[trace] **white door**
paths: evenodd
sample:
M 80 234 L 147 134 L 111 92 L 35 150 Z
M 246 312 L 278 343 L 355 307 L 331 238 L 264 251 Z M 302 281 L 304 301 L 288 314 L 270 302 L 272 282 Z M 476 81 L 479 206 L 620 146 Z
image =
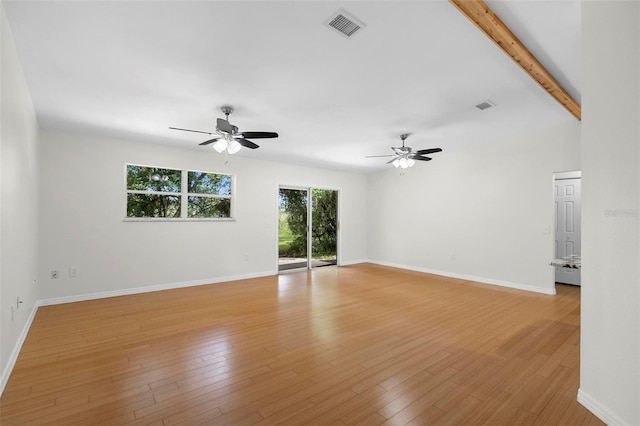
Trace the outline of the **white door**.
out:
M 559 259 L 568 256 L 581 254 L 581 178 L 573 178 L 569 179 L 555 179 L 555 235 L 556 257 Z M 576 285 L 580 285 L 580 270 L 571 268 L 556 267 L 555 278 L 555 282 Z

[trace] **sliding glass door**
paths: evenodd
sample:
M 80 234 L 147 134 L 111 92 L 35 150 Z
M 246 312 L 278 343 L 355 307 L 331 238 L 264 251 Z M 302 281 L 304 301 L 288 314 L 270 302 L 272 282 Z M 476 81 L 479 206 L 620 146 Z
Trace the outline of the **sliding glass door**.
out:
M 292 188 L 280 187 L 279 192 L 279 207 L 278 212 L 279 246 L 278 267 L 280 271 L 333 265 L 337 265 L 338 213 L 338 191 L 313 188 Z

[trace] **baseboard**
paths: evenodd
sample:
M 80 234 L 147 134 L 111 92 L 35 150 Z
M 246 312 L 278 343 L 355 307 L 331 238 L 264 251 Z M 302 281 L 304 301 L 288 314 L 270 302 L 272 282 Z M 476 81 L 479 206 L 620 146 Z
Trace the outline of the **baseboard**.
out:
M 578 392 L 577 401 L 591 412 L 606 424 L 609 426 L 626 426 L 627 424 L 609 409 L 579 388 Z
M 110 291 L 84 294 L 71 296 L 43 299 L 39 301 L 39 306 L 45 306 L 69 303 L 121 296 L 181 288 L 204 285 L 262 277 L 275 275 L 278 272 L 272 271 L 264 271 L 262 272 L 222 277 L 182 282 L 139 287 Z
M 556 294 L 555 288 L 549 289 L 524 284 L 505 281 L 482 277 L 468 275 L 432 269 L 399 264 L 374 260 L 368 260 L 369 263 L 392 267 L 442 276 L 464 280 L 499 286 L 545 294 L 552 295 Z
M 19 336 L 15 346 L 11 354 L 0 379 L 0 397 L 1 397 L 17 360 L 19 354 L 24 343 L 31 326 L 39 305 L 40 304 L 36 301 Z

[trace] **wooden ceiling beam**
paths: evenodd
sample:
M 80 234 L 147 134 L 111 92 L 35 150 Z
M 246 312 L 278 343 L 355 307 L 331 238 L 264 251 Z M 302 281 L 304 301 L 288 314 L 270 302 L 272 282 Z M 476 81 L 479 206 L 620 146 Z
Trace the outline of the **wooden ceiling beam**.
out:
M 471 21 L 542 87 L 572 114 L 581 121 L 581 107 L 555 79 L 546 69 L 500 19 L 482 0 L 448 0 Z

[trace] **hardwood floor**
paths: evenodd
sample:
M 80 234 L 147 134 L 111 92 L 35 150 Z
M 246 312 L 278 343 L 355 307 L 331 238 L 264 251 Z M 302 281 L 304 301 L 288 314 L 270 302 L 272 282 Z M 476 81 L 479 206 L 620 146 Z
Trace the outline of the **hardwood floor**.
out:
M 602 423 L 576 401 L 579 378 L 579 288 L 559 285 L 557 296 L 544 295 L 367 264 L 339 268 L 331 267 L 284 275 L 40 308 L 0 403 L 1 425 L 61 424 L 158 425 L 226 424 L 417 425 L 465 424 L 472 425 L 594 425 Z

